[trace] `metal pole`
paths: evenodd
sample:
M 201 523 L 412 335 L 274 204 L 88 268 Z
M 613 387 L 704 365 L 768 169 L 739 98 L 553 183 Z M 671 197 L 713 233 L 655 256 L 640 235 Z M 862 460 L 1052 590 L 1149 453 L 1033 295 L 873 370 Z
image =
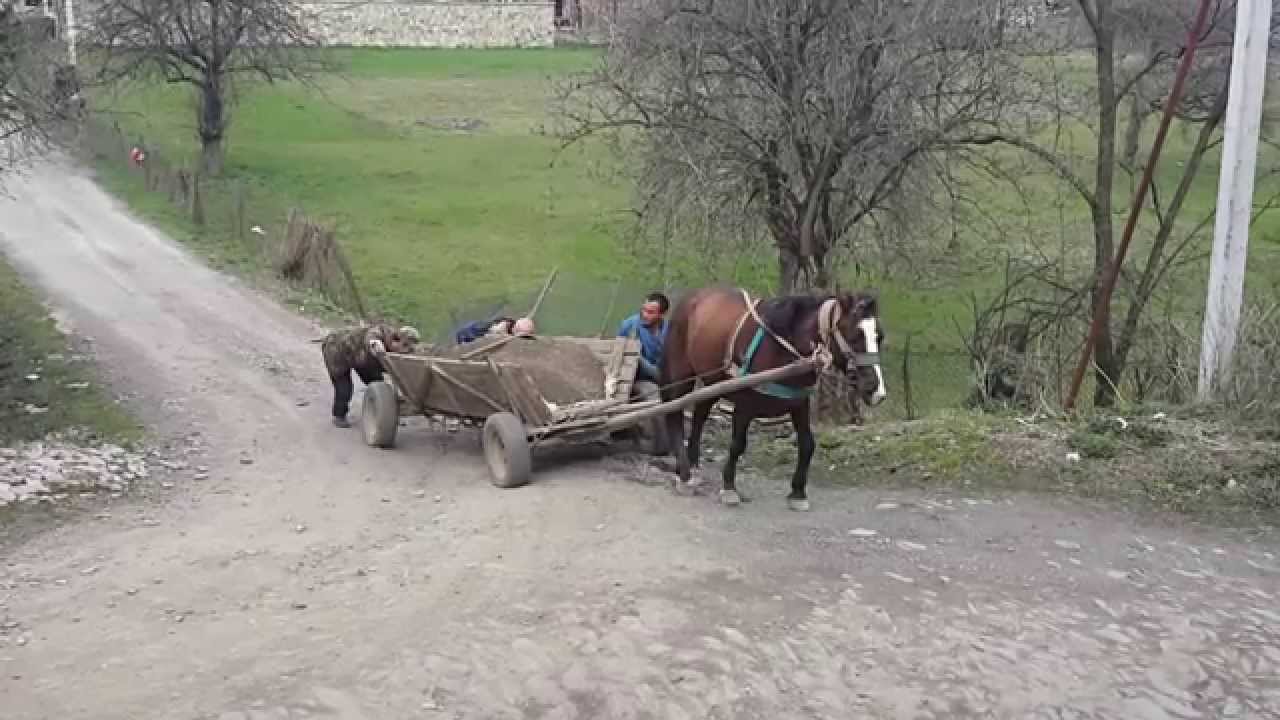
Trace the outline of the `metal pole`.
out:
M 1224 126 L 1224 143 L 1215 218 L 1215 236 L 1212 254 L 1203 329 L 1197 396 L 1202 401 L 1209 400 L 1217 385 L 1229 378 L 1241 311 L 1262 109 L 1263 105 L 1272 0 L 1238 0 L 1228 100 Z
M 1135 230 L 1137 221 L 1149 190 L 1171 120 L 1180 101 L 1187 76 L 1213 0 L 1200 0 L 1197 15 L 1189 32 L 1186 46 L 1177 71 L 1172 89 L 1166 103 L 1159 128 L 1134 199 L 1118 251 L 1107 267 L 1100 290 L 1102 294 L 1093 308 L 1093 315 L 1090 327 L 1079 362 L 1075 369 L 1065 403 L 1066 410 L 1073 409 L 1085 374 L 1102 328 L 1103 321 L 1108 318 L 1112 294 Z
M 70 65 L 74 67 L 78 65 L 77 50 L 77 30 L 74 13 L 74 0 L 65 0 L 66 29 L 68 42 L 69 61 Z

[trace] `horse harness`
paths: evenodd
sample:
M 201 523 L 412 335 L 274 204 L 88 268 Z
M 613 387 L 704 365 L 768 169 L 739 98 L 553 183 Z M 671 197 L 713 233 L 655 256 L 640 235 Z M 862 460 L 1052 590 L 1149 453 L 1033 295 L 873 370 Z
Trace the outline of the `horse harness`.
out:
M 733 374 L 741 377 L 748 375 L 755 356 L 767 335 L 771 337 L 799 360 L 809 359 L 815 361 L 818 371 L 823 372 L 831 366 L 833 358 L 830 348 L 832 341 L 846 357 L 853 359 L 858 366 L 869 366 L 877 364 L 878 360 L 873 353 L 855 353 L 844 336 L 836 330 L 843 311 L 836 297 L 826 300 L 819 309 L 819 336 L 812 355 L 806 358 L 791 343 L 768 327 L 757 311 L 757 306 L 762 300 L 753 301 L 745 289 L 739 289 L 747 308 L 740 318 L 726 349 L 725 365 Z M 806 398 L 814 392 L 814 385 L 797 388 L 774 382 L 753 388 L 756 392 L 773 397 L 786 400 Z M 741 366 L 734 361 L 734 351 L 739 337 L 748 317 L 754 319 L 758 327 L 743 357 Z

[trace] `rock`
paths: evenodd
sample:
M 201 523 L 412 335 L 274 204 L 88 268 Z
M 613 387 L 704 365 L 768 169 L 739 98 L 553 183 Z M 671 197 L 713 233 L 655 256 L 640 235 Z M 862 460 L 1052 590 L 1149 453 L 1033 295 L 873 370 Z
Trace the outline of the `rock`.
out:
M 899 541 L 897 544 L 899 548 L 909 551 L 922 551 L 927 549 L 927 546 L 918 543 L 907 541 Z
M 892 502 L 884 502 L 877 505 L 875 509 L 880 510 L 889 510 L 896 509 L 900 507 L 898 503 Z
M 1056 540 L 1055 545 L 1062 549 L 1073 552 L 1079 551 L 1083 548 L 1079 543 L 1065 540 Z
M 8 483 L 0 482 L 0 508 L 18 499 L 17 495 Z
M 874 537 L 878 535 L 878 531 L 862 528 L 857 528 L 849 531 L 849 536 L 864 538 Z

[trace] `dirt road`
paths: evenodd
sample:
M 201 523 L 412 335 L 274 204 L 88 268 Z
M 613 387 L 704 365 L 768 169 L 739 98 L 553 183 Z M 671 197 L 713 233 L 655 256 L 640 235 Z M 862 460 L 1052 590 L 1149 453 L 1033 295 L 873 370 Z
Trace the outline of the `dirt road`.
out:
M 1239 534 L 1152 525 L 1132 517 L 1030 496 L 969 497 L 814 487 L 809 515 L 785 510 L 785 479 L 744 478 L 743 489 L 756 500 L 736 510 L 626 479 L 601 457 L 544 465 L 534 485 L 504 492 L 487 483 L 473 434 L 447 436 L 408 426 L 397 450 L 377 451 L 326 422 L 328 391 L 311 325 L 214 273 L 126 214 L 82 175 L 52 165 L 10 186 L 18 202 L 0 199 L 2 249 L 42 287 L 163 431 L 177 438 L 198 432 L 209 480 L 184 471 L 162 500 L 123 503 L 3 549 L 0 587 L 0 707 L 5 720 L 188 718 L 661 718 L 1251 718 L 1280 716 L 1280 558 L 1275 547 Z

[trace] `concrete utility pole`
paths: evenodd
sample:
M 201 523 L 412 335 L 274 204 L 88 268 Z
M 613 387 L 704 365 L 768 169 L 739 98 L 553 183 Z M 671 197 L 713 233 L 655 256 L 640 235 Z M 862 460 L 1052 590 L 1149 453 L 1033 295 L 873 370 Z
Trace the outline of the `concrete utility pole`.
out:
M 1215 230 L 1203 330 L 1198 388 L 1199 400 L 1209 400 L 1218 384 L 1228 378 L 1240 320 L 1261 116 L 1263 102 L 1272 4 L 1271 0 L 1239 0 L 1237 4 L 1235 32 L 1227 109 L 1225 117 L 1224 142 L 1215 220 Z
M 69 55 L 69 62 L 73 67 L 77 65 L 77 28 L 75 23 L 74 10 L 74 0 L 64 0 L 65 5 L 66 27 L 66 31 Z

